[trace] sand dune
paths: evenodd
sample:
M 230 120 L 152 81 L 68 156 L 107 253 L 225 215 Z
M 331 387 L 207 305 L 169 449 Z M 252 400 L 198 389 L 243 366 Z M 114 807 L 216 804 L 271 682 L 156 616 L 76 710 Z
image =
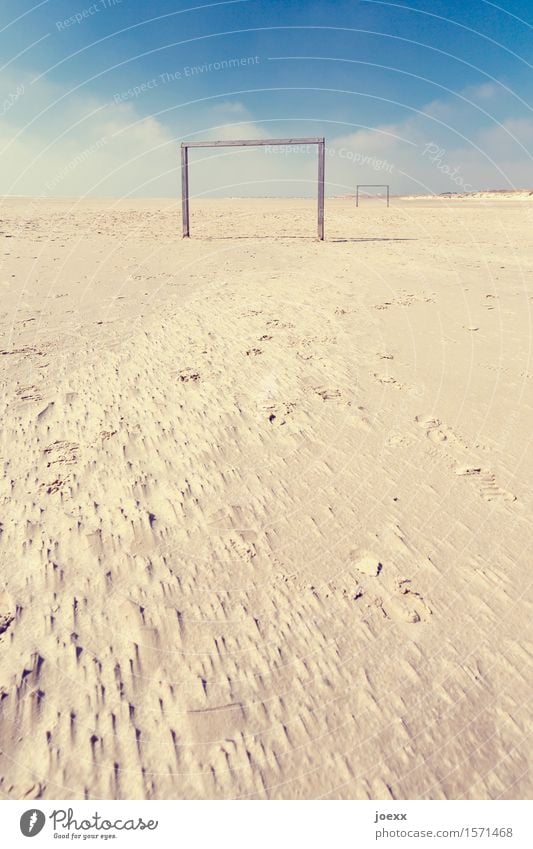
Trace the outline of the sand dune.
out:
M 178 204 L 168 201 L 2 201 L 2 244 L 0 378 L 2 415 L 0 509 L 0 792 L 4 798 L 527 798 L 531 793 L 527 750 L 531 657 L 531 476 L 533 248 L 531 205 L 500 198 L 477 205 L 457 200 L 391 204 L 330 200 L 326 207 L 326 243 L 315 242 L 315 206 L 308 200 L 193 201 L 190 240 L 181 241 Z
M 469 200 L 486 200 L 490 202 L 506 200 L 531 202 L 533 198 L 533 190 L 529 189 L 522 189 L 496 190 L 475 191 L 463 191 L 449 192 L 424 196 L 417 195 L 405 196 L 401 198 L 402 201 L 409 200 Z

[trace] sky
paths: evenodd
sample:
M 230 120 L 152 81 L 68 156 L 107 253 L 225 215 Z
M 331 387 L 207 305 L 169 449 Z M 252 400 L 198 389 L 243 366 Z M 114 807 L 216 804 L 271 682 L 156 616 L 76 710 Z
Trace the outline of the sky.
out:
M 530 0 L 400 0 L 363 0 L 311 2 L 304 0 L 184 0 L 145 3 L 138 0 L 3 0 L 0 9 L 0 195 L 49 196 L 174 197 L 180 192 L 179 147 L 183 140 L 306 137 L 326 137 L 326 195 L 354 194 L 356 183 L 389 184 L 392 194 L 423 194 L 498 188 L 533 188 L 533 6 Z M 316 193 L 316 149 L 304 147 L 263 147 L 191 151 L 191 196 L 310 196 Z

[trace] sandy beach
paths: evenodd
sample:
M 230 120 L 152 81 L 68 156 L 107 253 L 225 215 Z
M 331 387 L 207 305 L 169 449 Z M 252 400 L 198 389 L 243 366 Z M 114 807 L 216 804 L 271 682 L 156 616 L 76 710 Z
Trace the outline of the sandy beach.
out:
M 5 199 L 1 201 L 0 351 L 1 428 L 0 460 L 0 796 L 5 799 L 207 798 L 456 799 L 531 798 L 528 751 L 531 645 L 532 414 L 533 196 L 524 194 L 412 200 L 377 200 L 326 199 L 326 242 L 316 241 L 316 202 L 296 199 L 192 200 L 191 239 L 182 241 L 178 200 Z

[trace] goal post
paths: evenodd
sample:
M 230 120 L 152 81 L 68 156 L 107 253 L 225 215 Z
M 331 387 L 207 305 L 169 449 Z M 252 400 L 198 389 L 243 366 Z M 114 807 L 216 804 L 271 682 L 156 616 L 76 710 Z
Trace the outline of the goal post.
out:
M 254 139 L 223 141 L 197 141 L 181 143 L 181 171 L 182 193 L 182 234 L 184 238 L 190 237 L 189 190 L 189 149 L 198 148 L 240 147 L 257 146 L 292 145 L 317 145 L 318 159 L 317 188 L 317 234 L 319 240 L 324 240 L 324 193 L 325 171 L 325 137 L 314 137 L 312 138 L 296 138 L 253 140 Z
M 390 192 L 390 188 L 389 184 L 357 184 L 356 189 L 356 207 L 360 206 L 359 205 L 359 188 L 385 188 L 386 190 L 387 207 L 389 207 Z

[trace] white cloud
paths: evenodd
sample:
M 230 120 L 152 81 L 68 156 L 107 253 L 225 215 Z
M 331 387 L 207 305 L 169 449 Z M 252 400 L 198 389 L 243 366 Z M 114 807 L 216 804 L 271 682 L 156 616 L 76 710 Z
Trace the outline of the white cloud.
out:
M 248 115 L 248 112 L 245 106 L 241 102 L 235 101 L 224 101 L 211 107 L 212 113 L 222 113 L 226 115 Z
M 291 122 L 259 123 L 241 101 L 204 102 L 193 112 L 171 111 L 152 117 L 141 117 L 135 100 L 111 105 L 81 91 L 66 97 L 64 88 L 43 79 L 31 86 L 31 77 L 18 75 L 2 79 L 4 92 L 20 92 L 4 109 L 0 129 L 0 194 L 57 195 L 166 196 L 179 193 L 178 144 L 182 138 L 235 139 L 295 135 Z M 353 193 L 356 183 L 389 183 L 394 193 L 422 191 L 437 192 L 460 190 L 463 185 L 479 187 L 531 186 L 531 159 L 527 152 L 533 148 L 533 120 L 516 109 L 516 101 L 495 84 L 466 88 L 462 97 L 478 102 L 488 113 L 506 116 L 494 121 L 461 98 L 451 96 L 430 102 L 420 113 L 411 112 L 403 121 L 328 136 L 326 174 L 329 194 Z M 316 185 L 316 150 L 252 148 L 191 151 L 191 195 L 314 195 Z M 311 133 L 298 126 L 298 133 L 317 134 L 316 123 Z
M 92 97 L 79 93 L 54 105 L 64 92 L 56 86 L 41 80 L 32 86 L 30 77 L 16 83 L 24 88 L 24 93 L 5 115 L 0 126 L 0 194 L 58 195 L 67 196 L 88 194 L 119 195 L 130 193 L 157 194 L 164 186 L 165 162 L 176 164 L 170 150 L 174 141 L 172 133 L 157 119 L 140 117 L 132 104 L 107 104 Z

